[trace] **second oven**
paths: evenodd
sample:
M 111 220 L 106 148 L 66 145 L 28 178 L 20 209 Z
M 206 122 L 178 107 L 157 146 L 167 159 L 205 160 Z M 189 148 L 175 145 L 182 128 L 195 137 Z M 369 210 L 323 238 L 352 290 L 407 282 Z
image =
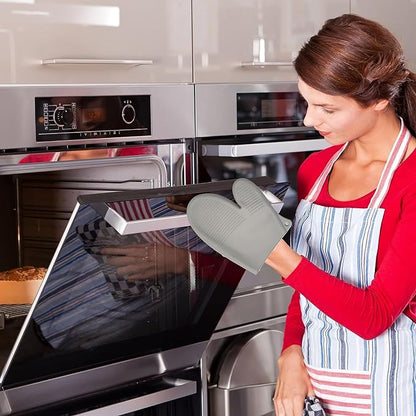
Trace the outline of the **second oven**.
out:
M 298 92 L 296 83 L 274 83 L 270 84 L 208 84 L 195 86 L 196 114 L 196 130 L 199 170 L 215 181 L 245 177 L 269 176 L 278 182 L 285 182 L 289 184 L 281 214 L 288 218 L 293 219 L 297 205 L 297 170 L 309 153 L 327 147 L 326 142 L 315 130 L 304 126 L 303 121 L 306 110 L 306 103 Z M 204 358 L 206 369 L 206 387 L 210 416 L 273 416 L 274 412 L 272 400 L 277 376 L 277 361 L 282 345 L 286 313 L 292 294 L 292 289 L 284 284 L 278 274 L 265 264 L 257 276 L 246 271 L 234 293 L 212 337 Z

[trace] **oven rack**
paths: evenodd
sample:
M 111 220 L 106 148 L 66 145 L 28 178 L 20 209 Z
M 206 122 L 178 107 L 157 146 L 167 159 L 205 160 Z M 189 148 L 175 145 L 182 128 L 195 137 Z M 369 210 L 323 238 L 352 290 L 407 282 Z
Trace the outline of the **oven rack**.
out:
M 26 316 L 30 310 L 31 304 L 0 304 L 0 330 L 4 329 L 6 320 Z

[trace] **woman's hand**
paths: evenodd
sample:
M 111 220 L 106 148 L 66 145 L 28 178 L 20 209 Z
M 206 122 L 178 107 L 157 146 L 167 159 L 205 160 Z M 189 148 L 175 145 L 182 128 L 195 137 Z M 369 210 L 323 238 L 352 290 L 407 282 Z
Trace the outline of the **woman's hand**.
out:
M 147 243 L 149 244 L 142 244 L 113 247 L 108 247 L 101 250 L 101 254 L 107 256 L 107 263 L 117 268 L 117 274 L 123 276 L 129 280 L 144 280 L 157 277 L 167 273 L 174 273 L 178 274 L 185 273 L 188 269 L 188 254 L 187 250 L 175 247 L 172 247 L 161 244 Z
M 297 345 L 293 345 L 284 350 L 278 360 L 279 374 L 273 400 L 276 416 L 301 416 L 304 408 L 304 401 L 306 396 L 314 396 L 314 392 L 305 366 L 301 347 Z

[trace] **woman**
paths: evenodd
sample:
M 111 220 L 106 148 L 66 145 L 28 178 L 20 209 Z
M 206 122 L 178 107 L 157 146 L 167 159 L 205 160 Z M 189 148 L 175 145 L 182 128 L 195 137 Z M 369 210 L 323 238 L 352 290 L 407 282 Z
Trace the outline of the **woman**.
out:
M 290 223 L 275 213 L 259 189 L 247 179 L 238 179 L 233 185 L 234 202 L 209 194 L 195 196 L 188 205 L 187 214 L 194 231 L 220 253 L 254 273 L 266 262 L 280 274 L 284 282 L 295 289 L 288 313 L 282 354 L 278 360 L 279 374 L 274 400 L 277 416 L 301 416 L 306 396 L 317 396 L 328 415 L 416 416 L 416 150 L 416 76 L 406 68 L 401 47 L 391 33 L 377 23 L 352 15 L 344 15 L 330 20 L 301 50 L 295 61 L 299 89 L 308 105 L 304 123 L 317 129 L 332 146 L 307 158 L 299 169 L 298 180 L 299 203 L 292 229 L 291 248 L 282 238 Z
M 292 230 L 292 249 L 281 239 L 266 260 L 295 291 L 288 311 L 283 350 L 278 362 L 279 374 L 274 400 L 277 416 L 301 416 L 305 395 L 316 395 L 329 415 L 411 416 L 416 414 L 416 326 L 412 300 L 416 294 L 416 119 L 416 76 L 406 68 L 401 47 L 391 33 L 375 22 L 353 15 L 344 15 L 327 21 L 320 31 L 305 44 L 294 63 L 299 77 L 299 90 L 309 105 L 304 123 L 318 130 L 332 146 L 309 157 L 300 168 L 298 177 L 300 202 Z

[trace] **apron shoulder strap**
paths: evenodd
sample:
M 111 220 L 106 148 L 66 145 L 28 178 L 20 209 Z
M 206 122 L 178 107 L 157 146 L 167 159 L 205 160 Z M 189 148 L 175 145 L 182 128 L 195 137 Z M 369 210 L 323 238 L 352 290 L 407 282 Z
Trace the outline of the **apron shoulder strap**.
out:
M 369 208 L 379 208 L 381 205 L 388 191 L 391 181 L 396 170 L 402 161 L 407 149 L 411 136 L 409 131 L 404 124 L 401 118 L 401 128 L 385 165 L 376 190 L 369 204 Z
M 368 208 L 379 208 L 381 205 L 387 193 L 393 176 L 395 171 L 402 161 L 408 146 L 411 135 L 409 131 L 404 124 L 401 117 L 401 127 L 398 135 L 394 143 L 384 168 L 375 192 L 369 204 Z M 349 142 L 346 142 L 330 159 L 312 187 L 305 199 L 312 203 L 316 201 L 321 191 L 327 177 L 336 161 L 345 149 Z
M 340 148 L 330 159 L 312 187 L 309 192 L 305 199 L 311 203 L 315 202 L 319 195 L 321 191 L 327 177 L 336 161 L 348 145 L 348 142 L 346 142 L 345 145 Z

